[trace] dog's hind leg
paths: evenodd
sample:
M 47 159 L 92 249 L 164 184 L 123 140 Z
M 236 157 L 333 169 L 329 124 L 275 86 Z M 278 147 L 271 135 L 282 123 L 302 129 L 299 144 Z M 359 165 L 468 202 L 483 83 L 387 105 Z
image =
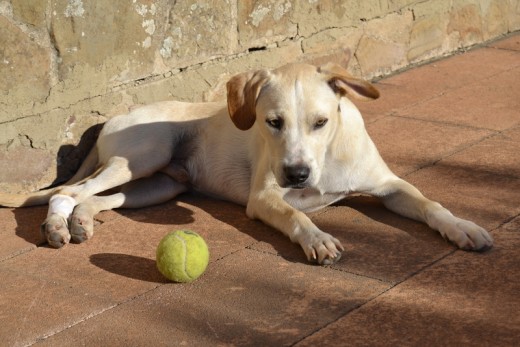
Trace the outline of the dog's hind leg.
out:
M 65 186 L 57 191 L 58 194 L 72 197 L 76 202 L 77 204 L 81 203 L 86 199 L 96 194 L 122 185 L 134 179 L 146 176 L 145 174 L 135 174 L 130 168 L 128 159 L 121 157 L 111 157 L 108 161 L 96 175 L 77 185 Z M 150 170 L 149 174 L 150 174 L 157 170 Z
M 80 184 L 69 186 L 64 186 L 57 189 L 49 201 L 49 208 L 47 217 L 40 227 L 40 231 L 47 240 L 51 247 L 59 248 L 70 242 L 71 236 L 69 230 L 68 221 L 75 206 L 88 198 L 96 194 L 121 185 L 131 180 L 132 174 L 128 167 L 128 162 L 125 158 L 117 157 L 113 157 L 94 175 L 90 177 Z
M 71 217 L 70 232 L 73 242 L 80 243 L 85 241 L 93 236 L 94 221 L 93 220 L 94 216 L 101 211 L 117 208 L 136 208 L 154 205 L 168 201 L 187 190 L 187 185 L 178 182 L 167 175 L 161 173 L 157 173 L 151 176 L 127 183 L 121 187 L 120 192 L 106 196 L 93 196 L 87 199 L 75 207 Z
M 80 182 L 91 175 L 96 171 L 99 158 L 98 159 L 98 155 L 97 146 L 94 146 L 90 151 L 80 166 L 78 170 L 64 185 L 70 185 L 75 184 Z
M 71 241 L 68 226 L 68 221 L 75 206 L 82 203 L 89 198 L 97 194 L 123 185 L 133 180 L 149 176 L 156 172 L 169 163 L 170 155 L 164 155 L 160 157 L 154 157 L 150 156 L 143 160 L 136 158 L 126 159 L 128 158 L 115 156 L 109 159 L 106 164 L 91 177 L 85 180 L 83 183 L 71 186 L 67 186 L 57 189 L 56 194 L 52 196 L 49 202 L 49 210 L 47 218 L 43 223 L 40 230 L 47 240 L 50 246 L 59 248 Z

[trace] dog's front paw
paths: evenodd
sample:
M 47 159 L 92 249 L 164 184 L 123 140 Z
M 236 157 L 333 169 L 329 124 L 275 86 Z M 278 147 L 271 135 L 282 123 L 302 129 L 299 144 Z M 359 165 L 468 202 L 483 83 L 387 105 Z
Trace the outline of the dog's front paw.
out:
M 493 245 L 493 240 L 490 234 L 483 228 L 470 221 L 462 219 L 453 216 L 449 223 L 443 223 L 439 230 L 442 235 L 460 248 L 465 250 L 476 251 L 484 251 L 491 248 Z
M 316 262 L 321 265 L 328 265 L 336 263 L 341 257 L 341 253 L 344 249 L 339 240 L 328 234 L 321 231 L 314 232 L 307 232 L 300 238 L 299 242 L 303 249 L 309 261 Z
M 71 236 L 68 229 L 67 220 L 63 217 L 57 214 L 50 214 L 47 218 L 43 223 L 40 228 L 41 233 L 45 238 L 50 246 L 56 248 L 60 248 L 66 244 L 70 242 Z

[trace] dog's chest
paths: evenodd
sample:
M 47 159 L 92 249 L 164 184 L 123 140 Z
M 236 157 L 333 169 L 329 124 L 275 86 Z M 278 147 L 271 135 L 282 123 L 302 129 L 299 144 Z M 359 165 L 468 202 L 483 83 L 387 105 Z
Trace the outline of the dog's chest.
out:
M 288 203 L 295 208 L 304 212 L 312 212 L 318 210 L 327 206 L 335 202 L 344 198 L 346 194 L 340 193 L 327 193 L 321 194 L 318 190 L 308 188 L 304 189 L 292 189 L 287 192 L 284 196 L 284 200 Z

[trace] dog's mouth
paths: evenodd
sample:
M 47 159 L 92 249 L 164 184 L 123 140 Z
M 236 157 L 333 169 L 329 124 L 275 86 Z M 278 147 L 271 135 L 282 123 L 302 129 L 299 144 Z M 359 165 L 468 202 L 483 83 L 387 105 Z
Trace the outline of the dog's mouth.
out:
M 307 184 L 303 183 L 293 184 L 295 183 L 286 183 L 280 186 L 283 188 L 299 190 L 305 189 L 310 187 Z

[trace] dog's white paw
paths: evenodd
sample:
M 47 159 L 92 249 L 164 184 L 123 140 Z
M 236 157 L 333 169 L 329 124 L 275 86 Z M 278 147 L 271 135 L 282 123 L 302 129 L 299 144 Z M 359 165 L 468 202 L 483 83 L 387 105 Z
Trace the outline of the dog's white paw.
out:
M 441 224 L 439 231 L 442 235 L 460 248 L 465 250 L 476 251 L 484 251 L 491 248 L 493 245 L 493 240 L 490 234 L 484 229 L 473 222 L 452 216 L 449 222 L 445 222 Z
M 314 232 L 307 232 L 303 234 L 299 241 L 309 261 L 316 262 L 321 265 L 329 265 L 337 262 L 341 257 L 341 253 L 344 249 L 339 240 L 328 234 L 318 230 Z
M 82 209 L 79 204 L 74 211 L 71 217 L 70 233 L 72 238 L 72 241 L 76 243 L 81 243 L 93 237 L 94 230 L 93 232 L 94 226 L 93 215 L 87 210 Z
M 53 213 L 47 217 L 47 218 L 43 223 L 40 228 L 41 233 L 45 238 L 50 246 L 56 248 L 60 248 L 66 244 L 70 242 L 71 236 L 69 232 L 68 227 L 67 220 L 63 217 L 57 214 Z

